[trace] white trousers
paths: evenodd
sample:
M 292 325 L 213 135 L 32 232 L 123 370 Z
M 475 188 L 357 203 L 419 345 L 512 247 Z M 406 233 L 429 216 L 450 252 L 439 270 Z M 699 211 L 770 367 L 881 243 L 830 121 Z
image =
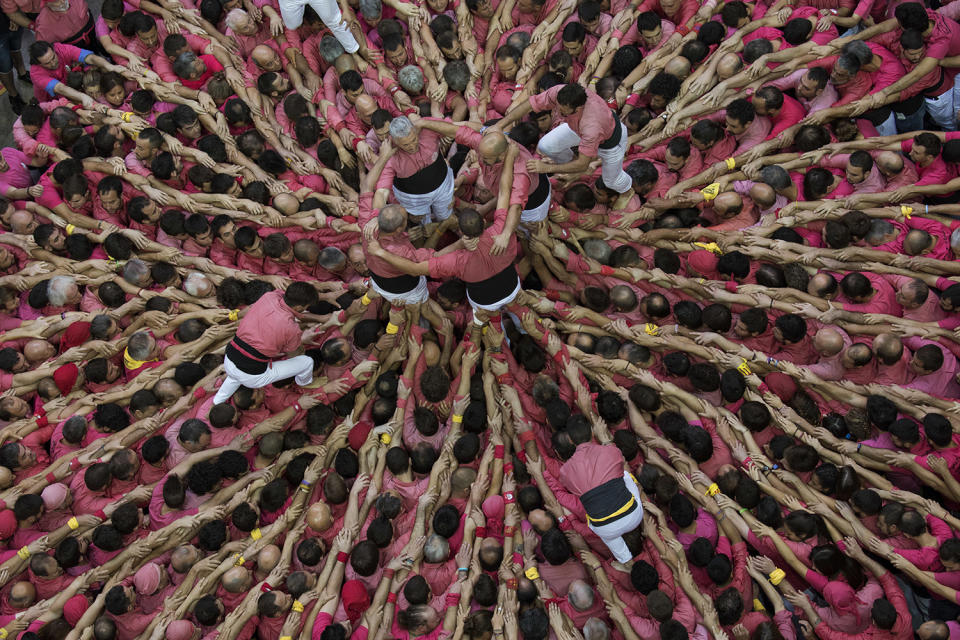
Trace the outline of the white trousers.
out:
M 624 481 L 628 489 L 634 497 L 637 503 L 637 509 L 627 516 L 606 524 L 597 526 L 588 522 L 589 528 L 606 544 L 618 562 L 625 563 L 630 561 L 633 556 L 622 536 L 640 526 L 643 518 L 643 510 L 639 490 L 634 479 L 628 472 L 624 472 Z
M 241 385 L 252 389 L 261 388 L 278 381 L 293 377 L 299 386 L 305 386 L 313 382 L 313 373 L 314 363 L 313 359 L 304 355 L 269 363 L 268 368 L 262 374 L 249 374 L 239 370 L 229 357 L 224 358 L 225 379 L 214 397 L 214 404 L 225 403 Z
M 551 202 L 552 187 L 548 187 L 547 196 L 541 204 L 529 210 L 522 210 L 520 221 L 523 223 L 530 223 L 539 222 L 546 219 L 548 215 Z
M 425 276 L 420 276 L 418 283 L 411 291 L 399 294 L 385 291 L 378 286 L 374 278 L 370 278 L 370 284 L 374 291 L 375 291 L 388 301 L 395 304 L 417 304 L 425 302 L 430 297 Z
M 398 190 L 394 185 L 393 190 L 394 196 L 398 203 L 406 209 L 409 215 L 423 218 L 424 225 L 431 222 L 446 220 L 452 214 L 454 193 L 454 178 L 452 170 L 448 167 L 447 176 L 439 187 L 433 191 L 425 194 L 411 194 Z
M 283 22 L 288 29 L 296 29 L 301 26 L 306 5 L 309 4 L 348 53 L 354 53 L 359 50 L 359 45 L 343 19 L 337 0 L 279 0 L 279 5 Z
M 632 180 L 622 167 L 627 147 L 628 135 L 624 125 L 618 121 L 617 125 L 621 127 L 621 137 L 620 142 L 616 147 L 609 149 L 598 148 L 598 156 L 602 163 L 602 177 L 605 185 L 619 193 L 626 193 L 632 186 Z M 579 145 L 581 141 L 580 136 L 570 128 L 568 124 L 563 123 L 543 136 L 538 145 L 538 151 L 560 165 L 572 161 L 575 157 L 571 148 Z
M 946 131 L 953 131 L 957 130 L 957 110 L 960 105 L 960 91 L 956 82 L 952 89 L 936 97 L 928 97 L 924 99 L 927 106 L 927 110 L 936 124 Z

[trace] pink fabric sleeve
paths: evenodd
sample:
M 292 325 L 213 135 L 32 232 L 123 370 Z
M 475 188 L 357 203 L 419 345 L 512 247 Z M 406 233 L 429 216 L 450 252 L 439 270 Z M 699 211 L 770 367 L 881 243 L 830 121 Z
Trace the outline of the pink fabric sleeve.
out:
M 31 157 L 35 155 L 37 147 L 39 143 L 26 132 L 19 117 L 13 124 L 13 136 L 17 146 L 27 155 Z

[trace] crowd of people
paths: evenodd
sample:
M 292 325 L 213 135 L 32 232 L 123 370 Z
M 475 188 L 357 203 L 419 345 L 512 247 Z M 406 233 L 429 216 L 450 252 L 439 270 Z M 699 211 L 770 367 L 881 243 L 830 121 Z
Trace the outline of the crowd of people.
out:
M 12 146 L 0 150 L 0 637 L 27 640 L 414 640 L 960 639 L 960 132 L 960 2 L 880 0 L 425 0 L 105 0 L 95 12 L 81 0 L 2 0 L 0 79 L 15 117 Z M 35 36 L 22 60 L 23 31 Z

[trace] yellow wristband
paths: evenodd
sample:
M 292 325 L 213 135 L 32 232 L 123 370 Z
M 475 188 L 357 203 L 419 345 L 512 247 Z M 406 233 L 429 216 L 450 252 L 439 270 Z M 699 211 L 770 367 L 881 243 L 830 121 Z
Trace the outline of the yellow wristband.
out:
M 463 416 L 459 414 L 453 414 L 452 417 L 452 422 L 458 424 L 463 422 Z
M 730 157 L 725 160 L 725 162 L 728 169 L 728 170 L 732 170 L 736 168 L 736 163 L 735 158 L 731 157 Z
M 262 533 L 260 528 L 254 528 L 250 533 L 252 539 L 256 541 L 261 539 L 262 537 Z
M 362 305 L 366 306 L 370 304 L 372 300 L 366 292 L 362 297 L 361 300 Z
M 713 483 L 709 485 L 709 486 L 705 495 L 714 496 L 720 493 L 720 489 L 717 483 Z
M 6 628 L 0 628 L 0 640 L 7 638 L 8 634 L 8 632 L 4 629 Z
M 292 610 L 295 612 L 302 613 L 304 610 L 304 606 L 300 601 L 295 599 L 292 604 Z
M 75 231 L 76 229 L 75 225 L 71 224 L 67 224 L 65 228 L 65 230 L 67 235 L 72 235 Z
M 913 208 L 906 205 L 901 205 L 901 214 L 908 220 L 912 218 Z
M 79 523 L 76 517 L 71 517 L 68 521 L 67 523 L 70 528 L 70 529 L 75 530 L 79 528 Z
M 693 244 L 698 247 L 719 256 L 723 254 L 722 250 L 717 243 L 713 242 L 708 243 L 700 242 L 694 242 Z
M 753 601 L 754 611 L 766 611 L 766 610 L 762 602 L 758 599 L 754 599 Z
M 388 445 L 390 444 L 392 440 L 391 436 L 387 433 L 384 433 L 380 435 L 380 440 L 382 444 Z
M 17 554 L 20 558 L 25 560 L 29 558 L 31 554 L 27 546 L 25 546 L 20 548 L 17 552 Z
M 705 200 L 709 202 L 716 198 L 720 191 L 720 187 L 719 183 L 712 183 L 704 188 L 700 192 L 704 197 Z
M 234 309 L 228 312 L 228 319 L 231 321 L 236 321 L 238 318 L 238 314 L 239 314 L 238 310 Z
M 386 333 L 389 335 L 393 335 L 398 333 L 399 327 L 391 322 L 388 322 L 386 329 Z
M 292 640 L 292 637 L 290 636 L 280 636 L 279 640 Z
M 134 115 L 133 112 L 125 112 L 121 115 L 121 119 L 125 122 L 129 123 L 130 122 L 133 115 Z
M 239 554 L 236 554 L 235 557 L 236 558 L 235 562 L 235 566 L 239 567 L 244 565 L 245 564 L 245 560 L 243 556 Z
M 749 376 L 752 372 L 745 359 L 739 366 L 738 364 L 737 370 L 745 376 Z
M 653 323 L 646 323 L 644 326 L 644 330 L 647 335 L 653 336 L 657 336 L 660 334 L 660 330 L 659 326 Z
M 782 569 L 778 568 L 769 574 L 769 579 L 771 583 L 775 586 L 779 585 L 786 576 L 785 572 Z
M 528 579 L 532 581 L 538 579 L 540 576 L 537 567 L 533 566 L 525 570 L 524 574 Z

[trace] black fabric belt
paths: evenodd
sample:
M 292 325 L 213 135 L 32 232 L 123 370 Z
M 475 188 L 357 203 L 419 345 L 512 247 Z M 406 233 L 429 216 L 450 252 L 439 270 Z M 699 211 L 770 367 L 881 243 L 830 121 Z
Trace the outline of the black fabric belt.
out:
M 612 523 L 634 512 L 638 507 L 637 500 L 627 487 L 622 476 L 611 480 L 588 491 L 581 496 L 580 500 L 587 513 L 589 522 L 595 526 L 600 526 Z
M 434 162 L 406 178 L 395 177 L 393 183 L 395 188 L 402 192 L 413 195 L 427 194 L 439 188 L 447 177 L 448 166 L 442 154 L 438 149 L 437 157 Z
M 418 286 L 420 277 L 406 274 L 395 277 L 386 277 L 380 276 L 371 271 L 371 276 L 379 288 L 391 294 L 402 294 L 407 293 L 413 290 Z
M 536 208 L 542 205 L 549 196 L 550 190 L 550 184 L 547 174 L 539 174 L 539 181 L 537 187 L 533 193 L 529 195 L 528 199 L 524 206 L 523 210 L 528 211 Z
M 91 13 L 88 12 L 88 20 L 84 27 L 74 35 L 62 41 L 65 44 L 75 45 L 79 42 L 81 42 L 86 39 L 94 28 L 95 24 Z
M 487 305 L 503 300 L 515 290 L 519 281 L 513 262 L 502 271 L 491 277 L 478 282 L 466 282 L 467 291 L 471 300 L 476 303 Z
M 612 135 L 606 140 L 599 144 L 599 148 L 604 149 L 612 149 L 619 145 L 622 135 L 622 124 L 614 115 L 615 123 L 615 129 Z
M 236 335 L 231 342 L 226 346 L 225 354 L 238 369 L 243 372 L 252 375 L 258 375 L 264 373 L 268 368 L 271 359 L 267 357 L 244 341 Z

